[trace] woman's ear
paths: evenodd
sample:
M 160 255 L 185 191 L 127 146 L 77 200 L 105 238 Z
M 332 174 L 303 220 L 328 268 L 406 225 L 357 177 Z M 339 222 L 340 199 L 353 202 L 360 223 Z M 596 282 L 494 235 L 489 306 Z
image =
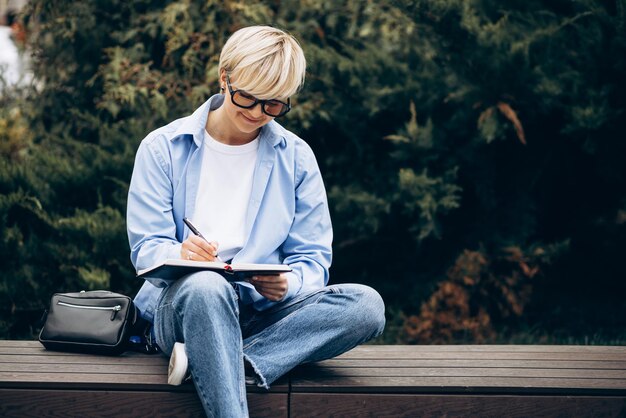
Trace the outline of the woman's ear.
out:
M 220 77 L 219 82 L 220 86 L 220 90 L 223 91 L 226 89 L 226 74 L 227 76 L 225 69 L 222 68 L 220 71 Z

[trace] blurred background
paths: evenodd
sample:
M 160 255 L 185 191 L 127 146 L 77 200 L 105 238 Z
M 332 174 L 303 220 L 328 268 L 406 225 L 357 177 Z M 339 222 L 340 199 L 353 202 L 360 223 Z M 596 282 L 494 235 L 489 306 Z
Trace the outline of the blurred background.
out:
M 307 86 L 293 99 L 295 109 L 280 122 L 306 140 L 315 151 L 327 188 L 335 232 L 331 283 L 356 282 L 374 286 L 386 300 L 388 325 L 378 343 L 441 344 L 447 343 L 626 344 L 626 129 L 626 0 L 408 0 L 138 1 L 0 0 L 0 193 L 0 338 L 36 338 L 42 314 L 54 292 L 109 288 L 133 296 L 140 286 L 130 262 L 125 225 L 126 196 L 136 150 L 144 135 L 173 119 L 189 114 L 218 89 L 217 68 L 220 49 L 230 34 L 242 26 L 267 23 L 291 32 L 300 40 L 308 60 Z

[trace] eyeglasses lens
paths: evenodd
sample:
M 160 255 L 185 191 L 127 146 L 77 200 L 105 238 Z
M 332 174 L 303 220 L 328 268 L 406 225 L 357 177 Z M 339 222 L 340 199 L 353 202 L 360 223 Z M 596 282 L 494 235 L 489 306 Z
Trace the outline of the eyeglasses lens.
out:
M 270 101 L 265 103 L 265 112 L 272 116 L 279 116 L 283 114 L 287 109 L 287 106 L 280 102 Z
M 232 98 L 235 103 L 236 104 L 243 107 L 248 107 L 253 106 L 256 102 L 256 98 L 243 92 L 239 91 L 235 91 L 233 96 Z

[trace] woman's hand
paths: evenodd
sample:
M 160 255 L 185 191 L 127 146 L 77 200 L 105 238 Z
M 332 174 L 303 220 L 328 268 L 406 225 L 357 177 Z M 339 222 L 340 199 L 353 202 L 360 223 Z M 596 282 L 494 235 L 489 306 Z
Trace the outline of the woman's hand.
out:
M 182 259 L 197 261 L 218 261 L 217 256 L 218 242 L 209 242 L 195 235 L 191 235 L 182 243 L 180 255 Z
M 287 293 L 288 289 L 288 283 L 287 276 L 283 274 L 278 275 L 259 275 L 251 277 L 249 281 L 261 295 L 272 301 L 279 301 L 283 299 Z

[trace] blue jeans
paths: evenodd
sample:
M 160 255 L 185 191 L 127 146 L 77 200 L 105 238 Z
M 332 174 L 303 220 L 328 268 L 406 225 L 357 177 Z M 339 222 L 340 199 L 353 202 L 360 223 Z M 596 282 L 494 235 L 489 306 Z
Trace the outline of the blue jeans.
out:
M 308 294 L 298 295 L 265 311 L 256 311 L 250 305 L 239 305 L 237 291 L 220 275 L 213 272 L 198 272 L 182 278 L 163 291 L 156 310 L 154 328 L 157 343 L 166 355 L 170 355 L 175 342 L 184 342 L 192 377 L 207 416 L 224 417 L 244 417 L 248 415 L 244 368 L 244 358 L 252 365 L 260 385 L 266 388 L 277 379 L 299 364 L 332 358 L 381 334 L 385 325 L 384 304 L 379 294 L 370 287 L 357 284 L 332 285 Z

